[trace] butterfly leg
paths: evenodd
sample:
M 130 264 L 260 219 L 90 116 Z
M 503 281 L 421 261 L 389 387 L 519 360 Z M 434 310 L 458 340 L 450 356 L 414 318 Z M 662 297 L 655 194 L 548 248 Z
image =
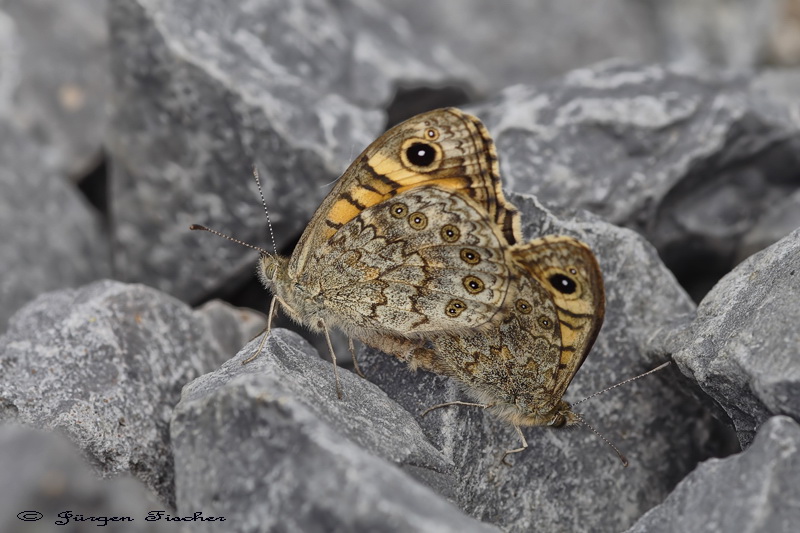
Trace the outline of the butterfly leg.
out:
M 352 337 L 348 337 L 349 348 L 353 362 L 356 373 L 361 377 L 366 379 L 358 364 L 354 345 Z
M 528 444 L 526 439 L 519 426 L 514 423 L 514 427 L 522 442 L 522 446 L 518 448 L 507 450 L 503 453 L 501 460 L 502 463 L 508 466 L 512 466 L 506 459 L 508 455 L 521 452 L 528 448 Z
M 339 378 L 337 360 L 330 337 L 328 329 L 324 321 L 320 321 L 320 324 L 323 330 L 329 350 L 331 356 L 332 362 L 334 369 L 334 373 L 336 385 L 336 391 L 338 399 L 342 400 L 343 396 Z
M 433 410 L 448 406 L 455 405 L 470 406 L 479 407 L 485 409 L 491 406 L 491 405 L 476 403 L 472 402 L 456 401 L 451 401 L 453 402 L 448 402 L 434 405 L 426 409 L 420 416 L 423 417 Z
M 273 296 L 270 305 L 266 326 L 255 338 L 263 335 L 258 347 L 254 354 L 246 360 L 242 362 L 243 365 L 247 364 L 256 358 L 262 351 L 271 331 L 272 321 L 277 312 L 277 306 L 278 300 L 277 296 Z

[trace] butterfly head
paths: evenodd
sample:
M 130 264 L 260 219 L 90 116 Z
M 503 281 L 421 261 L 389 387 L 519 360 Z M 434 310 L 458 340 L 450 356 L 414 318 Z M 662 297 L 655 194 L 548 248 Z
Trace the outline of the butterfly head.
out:
M 274 290 L 274 287 L 279 283 L 281 279 L 288 277 L 287 274 L 288 258 L 275 255 L 262 253 L 259 259 L 257 273 L 260 280 L 268 289 Z
M 580 422 L 579 416 L 573 412 L 569 403 L 561 400 L 552 413 L 550 421 L 547 425 L 555 428 L 559 428 L 576 424 Z
M 303 277 L 297 278 L 289 274 L 289 258 L 268 254 L 262 254 L 258 266 L 258 276 L 263 285 L 277 298 L 281 305 L 281 309 L 294 321 L 308 327 L 314 331 L 323 331 L 319 320 L 327 318 L 325 302 L 316 285 L 309 285 Z
M 494 410 L 499 417 L 519 426 L 546 426 L 558 428 L 577 424 L 581 422 L 579 415 L 573 412 L 571 406 L 568 402 L 561 400 L 554 404 L 543 398 L 532 398 L 526 399 L 518 397 L 513 402 L 493 404 Z
M 262 253 L 258 265 L 258 275 L 260 280 L 268 289 L 272 289 L 281 279 L 288 278 L 287 272 L 288 262 L 288 258 L 270 254 Z

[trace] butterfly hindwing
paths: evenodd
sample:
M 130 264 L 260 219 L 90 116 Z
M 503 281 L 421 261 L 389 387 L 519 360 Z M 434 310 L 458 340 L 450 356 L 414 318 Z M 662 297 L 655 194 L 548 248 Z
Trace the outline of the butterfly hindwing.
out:
M 302 282 L 314 285 L 324 285 L 324 300 L 348 317 L 348 321 L 362 328 L 402 335 L 413 335 L 484 328 L 497 319 L 504 305 L 511 277 L 509 248 L 500 232 L 482 208 L 468 197 L 453 194 L 433 184 L 402 192 L 388 201 L 367 208 L 313 252 L 311 257 L 316 269 L 307 273 Z
M 492 407 L 496 415 L 513 423 L 524 425 L 541 425 L 550 419 L 537 414 L 551 412 L 559 399 L 552 395 L 553 377 L 557 371 L 560 358 L 561 341 L 556 310 L 550 294 L 535 281 L 526 276 L 517 276 L 509 290 L 507 305 L 502 322 L 484 332 L 470 335 L 446 335 L 434 340 L 436 359 L 445 369 L 443 373 L 456 377 L 467 386 L 467 390 L 477 400 Z

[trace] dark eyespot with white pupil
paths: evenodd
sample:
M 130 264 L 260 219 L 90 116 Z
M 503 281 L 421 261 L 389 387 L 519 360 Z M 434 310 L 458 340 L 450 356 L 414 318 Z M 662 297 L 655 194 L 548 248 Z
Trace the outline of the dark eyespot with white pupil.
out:
M 440 234 L 443 241 L 450 243 L 458 241 L 460 237 L 460 230 L 455 226 L 451 224 L 447 224 L 441 228 L 441 232 Z
M 448 304 L 446 308 L 446 313 L 448 316 L 455 317 L 459 316 L 466 308 L 466 304 L 462 301 L 457 299 L 452 299 Z
M 428 221 L 427 217 L 421 212 L 416 212 L 409 215 L 408 220 L 409 224 L 413 229 L 420 230 L 424 229 L 427 225 Z
M 391 211 L 392 215 L 396 218 L 402 218 L 406 216 L 408 209 L 406 205 L 401 203 L 397 203 L 391 206 Z
M 431 165 L 434 161 L 436 157 L 436 150 L 431 146 L 427 144 L 417 142 L 412 144 L 411 146 L 407 148 L 406 155 L 409 162 L 418 167 L 426 167 Z
M 465 248 L 460 251 L 460 256 L 463 261 L 471 265 L 475 265 L 481 262 L 481 258 L 480 254 L 476 251 L 468 248 Z
M 572 294 L 577 290 L 577 285 L 575 281 L 567 276 L 563 274 L 555 274 L 549 277 L 549 282 L 555 289 L 564 294 Z
M 468 292 L 472 294 L 477 294 L 481 292 L 485 289 L 485 285 L 483 281 L 479 278 L 475 276 L 466 276 L 463 280 L 463 285 Z

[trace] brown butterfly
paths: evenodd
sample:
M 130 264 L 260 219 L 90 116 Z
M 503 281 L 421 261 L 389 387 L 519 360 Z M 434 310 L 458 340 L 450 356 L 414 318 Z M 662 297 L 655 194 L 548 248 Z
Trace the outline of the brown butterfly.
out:
M 437 334 L 481 331 L 500 322 L 514 272 L 511 247 L 521 239 L 517 210 L 502 195 L 497 158 L 491 137 L 478 119 L 451 107 L 421 114 L 390 129 L 368 147 L 345 172 L 317 210 L 290 258 L 263 254 L 258 269 L 261 280 L 274 294 L 274 299 L 291 318 L 313 330 L 327 333 L 332 326 L 375 347 L 391 351 L 394 340 L 415 342 Z
M 549 237 L 521 245 L 518 211 L 502 195 L 497 157 L 490 134 L 478 119 L 454 108 L 426 112 L 390 129 L 369 146 L 345 172 L 317 210 L 290 258 L 263 253 L 258 267 L 261 280 L 274 293 L 273 306 L 277 304 L 294 320 L 327 335 L 330 326 L 417 366 L 457 378 L 502 416 L 516 424 L 564 424 L 574 420 L 560 398 L 589 350 L 603 319 L 602 279 L 595 258 L 584 244 L 567 237 Z
M 562 397 L 591 348 L 604 320 L 604 296 L 602 276 L 594 255 L 586 245 L 571 237 L 549 236 L 522 245 L 518 211 L 502 195 L 497 157 L 491 137 L 479 119 L 451 107 L 423 113 L 390 129 L 369 146 L 345 172 L 317 210 L 290 258 L 263 253 L 258 267 L 261 280 L 274 294 L 267 328 L 268 332 L 276 303 L 294 320 L 326 335 L 335 362 L 327 330 L 332 327 L 418 367 L 458 379 L 475 399 L 511 424 L 563 426 L 581 421 Z

